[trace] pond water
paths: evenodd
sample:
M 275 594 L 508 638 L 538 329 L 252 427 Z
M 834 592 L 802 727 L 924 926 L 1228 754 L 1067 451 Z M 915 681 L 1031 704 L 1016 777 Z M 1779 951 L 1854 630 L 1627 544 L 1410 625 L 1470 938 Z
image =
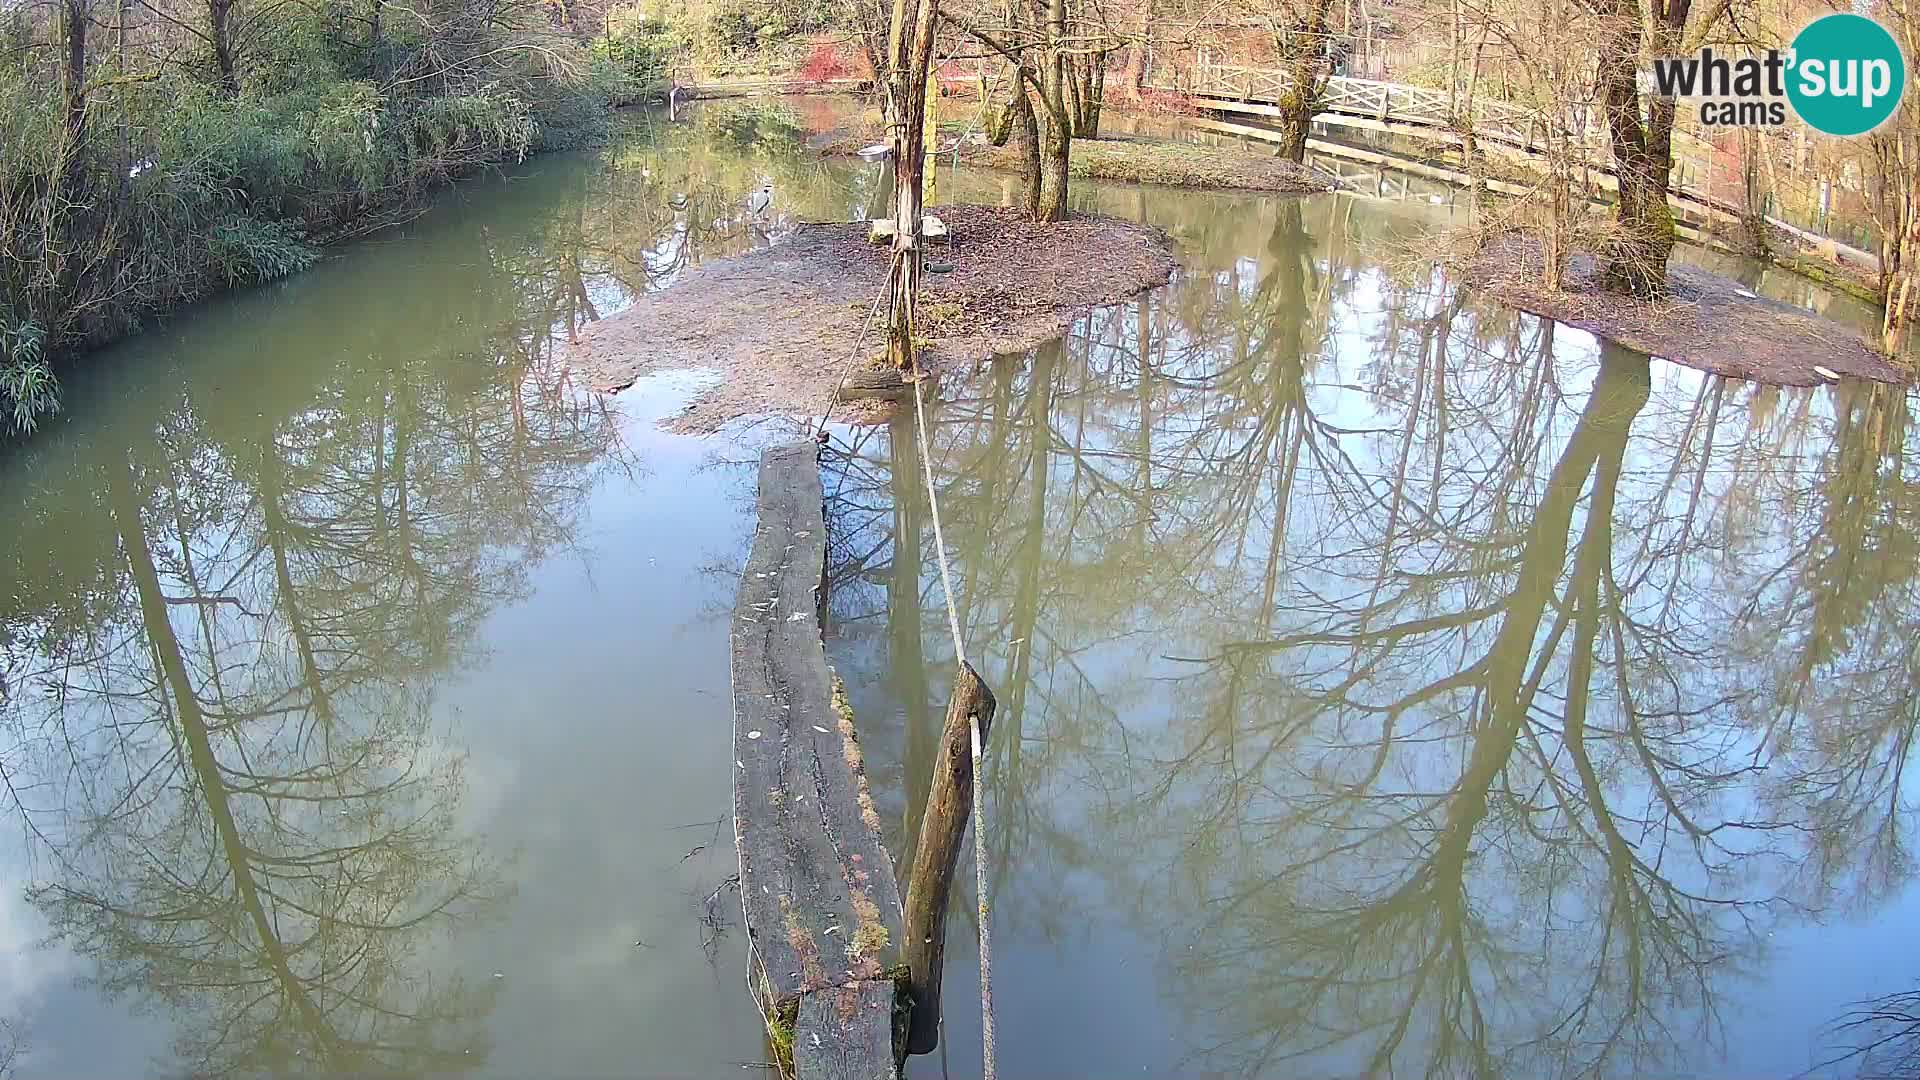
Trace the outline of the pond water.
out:
M 966 640 L 1001 703 L 986 778 L 1003 1076 L 1792 1076 L 1826 1059 L 1850 1001 L 1913 986 L 1917 906 L 1908 842 L 1920 511 L 1906 397 L 1880 389 L 1769 391 L 1598 348 L 1588 335 L 1480 303 L 1418 266 L 1419 237 L 1453 208 L 1336 196 L 1289 200 L 1113 186 L 1083 189 L 1081 203 L 1169 228 L 1187 264 L 1171 287 L 1082 320 L 1064 340 L 949 383 L 934 414 L 933 465 Z M 750 530 L 754 451 L 780 424 L 745 424 L 703 440 L 659 429 L 711 375 L 658 376 L 609 401 L 581 392 L 561 363 L 568 335 L 699 261 L 770 243 L 796 222 L 864 213 L 878 170 L 810 159 L 802 144 L 833 104 L 706 106 L 678 124 L 645 115 L 601 154 L 548 158 L 454 190 L 418 221 L 339 251 L 309 275 L 200 308 L 116 349 L 70 380 L 67 416 L 0 458 L 0 771 L 0 1048 L 19 1077 L 227 1075 L 725 1076 L 767 1056 L 747 995 L 731 872 L 727 612 Z M 905 858 L 953 656 L 910 426 L 840 428 L 828 465 L 832 661 L 850 683 L 893 850 Z M 914 1076 L 977 1074 L 972 923 L 953 919 L 946 1056 L 915 1060 Z M 1008 177 L 942 173 L 943 196 L 1000 201 Z M 738 201 L 767 177 L 778 193 L 771 223 L 744 221 Z

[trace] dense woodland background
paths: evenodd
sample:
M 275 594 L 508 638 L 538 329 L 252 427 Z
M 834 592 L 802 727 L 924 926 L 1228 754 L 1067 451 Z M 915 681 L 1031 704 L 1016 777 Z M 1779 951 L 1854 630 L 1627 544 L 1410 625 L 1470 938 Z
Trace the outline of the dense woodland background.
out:
M 37 0 L 5 8 L 0 27 L 0 429 L 19 434 L 59 405 L 57 374 L 66 361 L 194 298 L 303 270 L 322 244 L 403 219 L 427 190 L 465 173 L 600 138 L 615 106 L 661 96 L 668 85 L 773 72 L 805 80 L 890 76 L 888 35 L 910 5 L 882 0 L 636 0 Z M 1772 242 L 1763 217 L 1774 213 L 1875 251 L 1889 307 L 1888 342 L 1903 330 L 1920 161 L 1911 93 L 1898 121 L 1864 140 L 1811 139 L 1796 127 L 1766 134 L 1698 131 L 1687 111 L 1641 91 L 1635 76 L 1653 57 L 1700 47 L 1781 45 L 1826 6 L 1799 0 L 1549 0 L 1527 5 L 1455 0 L 952 0 L 938 6 L 935 75 L 950 92 L 984 93 L 998 134 L 1029 146 L 1029 203 L 1041 218 L 1063 213 L 1073 140 L 1099 137 L 1102 107 L 1179 109 L 1175 86 L 1197 67 L 1238 62 L 1287 70 L 1299 91 L 1278 124 L 1303 140 L 1328 76 L 1339 73 L 1444 87 L 1456 102 L 1469 162 L 1475 101 L 1528 105 L 1545 118 L 1535 196 L 1504 207 L 1500 221 L 1538 230 L 1553 257 L 1583 246 L 1612 252 L 1626 291 L 1657 292 L 1674 239 L 1664 196 L 1676 165 L 1752 208 L 1756 251 Z M 1591 212 L 1579 190 L 1586 163 L 1601 156 L 1616 168 L 1626 192 L 1611 215 Z M 1916 52 L 1909 0 L 1880 0 L 1872 11 Z

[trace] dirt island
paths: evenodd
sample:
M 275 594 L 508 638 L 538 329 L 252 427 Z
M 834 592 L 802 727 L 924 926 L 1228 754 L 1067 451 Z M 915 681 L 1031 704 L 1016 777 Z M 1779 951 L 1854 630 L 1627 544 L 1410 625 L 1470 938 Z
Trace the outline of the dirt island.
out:
M 1814 369 L 1821 366 L 1840 376 L 1904 385 L 1912 374 L 1896 366 L 1854 330 L 1814 312 L 1760 296 L 1728 277 L 1676 262 L 1669 267 L 1667 295 L 1648 301 L 1606 291 L 1600 283 L 1600 260 L 1591 253 L 1575 252 L 1568 260 L 1559 290 L 1545 290 L 1540 245 L 1533 239 L 1515 231 L 1497 237 L 1463 266 L 1468 283 L 1495 301 L 1581 329 L 1631 349 L 1711 373 L 1777 385 L 1810 386 L 1829 381 Z
M 820 414 L 846 373 L 877 365 L 885 341 L 877 324 L 860 333 L 887 273 L 890 251 L 869 241 L 866 222 L 808 223 L 768 249 L 698 266 L 667 288 L 582 332 L 568 363 L 598 390 L 615 393 L 654 371 L 695 368 L 717 371 L 725 378 L 696 396 L 670 426 L 683 431 L 712 431 L 731 419 L 750 414 Z M 1025 350 L 1059 335 L 1085 312 L 1168 282 L 1176 266 L 1171 238 L 1156 227 L 1100 215 L 1076 214 L 1058 223 L 1034 223 L 1016 208 L 950 204 L 932 210 L 950 229 L 950 238 L 930 241 L 928 263 L 921 300 L 924 363 L 934 372 Z M 884 406 L 860 401 L 852 407 L 870 414 Z

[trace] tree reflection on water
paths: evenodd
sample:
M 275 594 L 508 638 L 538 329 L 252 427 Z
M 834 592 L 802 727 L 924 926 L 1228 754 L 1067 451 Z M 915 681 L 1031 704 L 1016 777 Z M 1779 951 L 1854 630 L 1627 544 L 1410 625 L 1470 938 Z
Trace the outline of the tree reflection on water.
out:
M 989 838 L 1002 931 L 1057 944 L 1100 927 L 1105 908 L 1159 948 L 1159 994 L 1187 1045 L 1170 1067 L 1247 1075 L 1628 1075 L 1718 1062 L 1730 989 L 1768 976 L 1768 931 L 1840 910 L 1870 911 L 1909 881 L 1911 800 L 1902 791 L 1916 720 L 1915 491 L 1907 457 L 1908 398 L 1885 387 L 1822 392 L 1752 388 L 1583 344 L 1562 327 L 1481 304 L 1440 276 L 1394 276 L 1378 263 L 1391 220 L 1321 201 L 1219 204 L 1175 232 L 1203 236 L 1228 220 L 1242 237 L 1191 243 L 1189 271 L 1166 292 L 1090 316 L 1063 342 L 948 387 L 936 413 L 935 467 L 966 635 L 1002 703 L 989 769 Z M 863 716 L 898 702 L 907 722 L 900 756 L 870 760 L 909 837 L 938 693 L 902 671 L 946 667 L 938 605 L 916 462 L 889 460 L 901 432 L 865 434 L 829 480 L 839 667 L 867 685 Z M 885 649 L 863 647 L 862 625 L 886 620 Z
M 7 807 L 30 835 L 31 899 L 69 946 L 92 962 L 91 982 L 174 1017 L 177 1067 L 197 1076 L 415 1074 L 479 1069 L 488 1059 L 487 1021 L 498 987 L 452 967 L 445 946 L 457 926 L 493 917 L 509 894 L 501 858 L 463 821 L 464 753 L 435 703 L 438 683 L 479 661 L 477 628 L 492 610 L 525 595 L 527 568 L 575 539 L 579 509 L 604 471 L 629 468 L 607 406 L 571 387 L 556 350 L 583 289 L 577 244 L 552 243 L 537 220 L 529 235 L 473 234 L 440 303 L 406 307 L 404 327 L 371 315 L 311 337 L 314 382 L 229 400 L 219 384 L 173 401 L 139 401 L 124 442 L 89 447 L 86 476 L 25 500 L 7 634 Z M 217 320 L 181 336 L 180 349 L 218 372 L 247 364 L 248 340 Z M 289 318 L 356 309 L 372 281 L 324 279 Z M 563 234 L 578 209 L 563 199 L 547 223 Z M 424 343 L 466 342 L 452 359 Z

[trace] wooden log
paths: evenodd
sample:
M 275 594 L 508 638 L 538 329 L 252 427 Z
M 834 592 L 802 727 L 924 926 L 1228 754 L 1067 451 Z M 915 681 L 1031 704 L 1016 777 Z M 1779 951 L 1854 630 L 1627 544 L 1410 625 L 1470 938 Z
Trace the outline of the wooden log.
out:
M 913 1003 L 907 1040 L 908 1054 L 927 1054 L 937 1048 L 944 949 L 944 928 L 957 861 L 972 811 L 971 724 L 977 720 L 984 747 L 996 706 L 996 698 L 972 666 L 963 660 L 956 676 L 935 761 L 931 787 L 920 829 L 908 885 L 903 956 L 908 969 L 909 991 Z
M 734 705 L 734 826 L 740 862 L 739 887 L 750 946 L 750 976 L 762 1005 L 775 1019 L 802 1013 L 803 997 L 828 988 L 887 981 L 885 973 L 899 955 L 900 903 L 891 859 L 882 845 L 850 711 L 835 693 L 821 639 L 820 604 L 826 540 L 816 446 L 811 442 L 768 448 L 761 458 L 757 527 L 734 607 L 731 650 Z M 892 1042 L 889 1020 L 876 1033 L 842 1041 L 849 1047 Z M 812 1045 L 813 1031 L 800 1022 L 788 1034 L 794 1046 Z
M 893 1080 L 898 1075 L 892 1039 L 895 984 L 889 979 L 860 981 L 810 992 L 802 996 L 797 1017 L 793 1051 L 795 1080 Z

